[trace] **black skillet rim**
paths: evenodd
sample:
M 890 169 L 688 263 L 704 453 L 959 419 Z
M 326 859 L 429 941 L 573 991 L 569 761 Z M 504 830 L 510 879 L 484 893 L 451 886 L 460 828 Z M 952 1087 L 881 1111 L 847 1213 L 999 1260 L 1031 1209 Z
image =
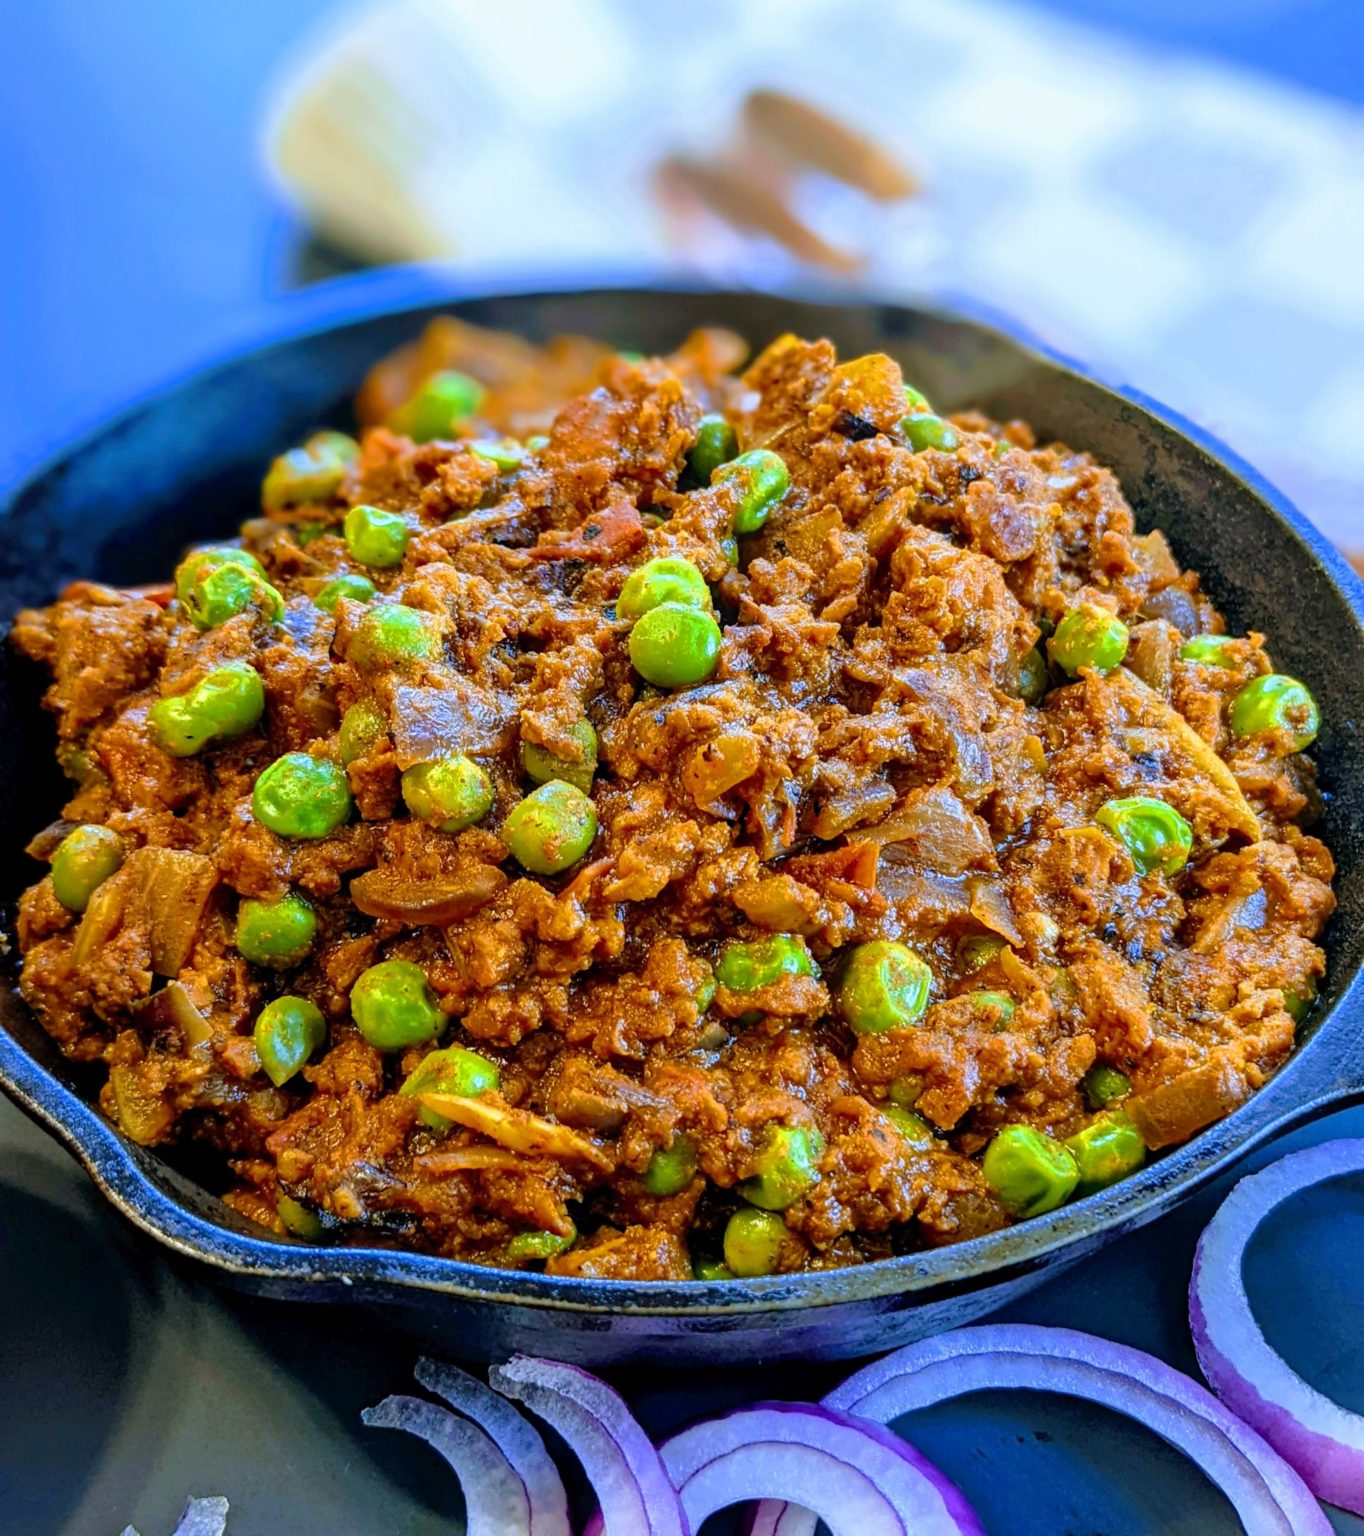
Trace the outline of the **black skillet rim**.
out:
M 1364 998 L 1364 966 L 1358 965 L 1332 1004 L 1323 1010 L 1286 1065 L 1243 1108 L 1107 1191 L 1017 1226 L 951 1246 L 834 1270 L 724 1282 L 601 1281 L 497 1269 L 429 1255 L 373 1248 L 324 1248 L 252 1235 L 223 1207 L 224 1225 L 199 1216 L 157 1183 L 142 1164 L 155 1156 L 126 1142 L 109 1122 L 33 1059 L 7 1029 L 0 1029 L 0 1089 L 68 1148 L 116 1210 L 165 1246 L 241 1280 L 287 1285 L 301 1295 L 318 1284 L 360 1296 L 407 1291 L 573 1312 L 683 1318 L 798 1311 L 911 1294 L 923 1300 L 990 1287 L 1084 1251 L 1087 1246 L 1152 1219 L 1173 1199 L 1193 1190 L 1272 1135 L 1331 1107 L 1364 1097 L 1364 1073 L 1327 1057 L 1334 1035 Z M 1132 387 L 1110 383 L 996 315 L 970 303 L 904 302 L 810 286 L 752 296 L 919 314 L 988 331 L 1039 362 L 1138 410 L 1159 431 L 1183 436 L 1214 466 L 1250 490 L 1268 516 L 1286 524 L 1309 561 L 1322 568 L 1360 629 L 1364 629 L 1364 586 L 1331 543 L 1258 473 L 1211 434 Z M 55 453 L 0 500 L 0 516 L 97 439 L 183 386 L 339 328 L 410 314 L 414 324 L 444 308 L 487 299 L 570 299 L 576 295 L 663 299 L 719 291 L 686 278 L 639 280 L 633 273 L 626 281 L 492 292 L 476 287 L 442 287 L 429 297 L 363 307 L 247 345 L 143 397 Z M 382 285 L 350 282 L 348 290 Z

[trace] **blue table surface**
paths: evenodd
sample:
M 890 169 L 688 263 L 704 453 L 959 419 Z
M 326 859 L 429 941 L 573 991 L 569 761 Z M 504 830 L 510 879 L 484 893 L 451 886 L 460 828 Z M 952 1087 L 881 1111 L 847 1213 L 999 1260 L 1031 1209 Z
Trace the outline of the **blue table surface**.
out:
M 227 13 L 151 0 L 50 0 L 8 17 L 0 65 L 0 179 L 5 215 L 0 254 L 0 485 L 128 398 L 246 341 L 354 306 L 349 285 L 291 294 L 299 236 L 261 181 L 253 135 L 272 62 L 329 8 L 311 0 L 243 0 Z M 411 1348 L 348 1315 L 248 1302 L 166 1266 L 104 1207 L 73 1165 L 6 1104 L 0 1103 L 0 1499 L 9 1532 L 112 1534 L 131 1518 L 150 1536 L 169 1529 L 182 1494 L 224 1492 L 235 1501 L 233 1536 L 266 1531 L 449 1531 L 454 1482 L 423 1450 L 357 1428 L 358 1408 L 404 1386 Z M 914 1436 L 975 1498 L 990 1530 L 1015 1536 L 1219 1536 L 1238 1527 L 1201 1478 L 1144 1430 L 1040 1396 L 1029 1406 L 986 1398 L 915 1421 Z M 1355 102 L 1364 102 L 1364 8 L 1348 0 L 1051 0 L 1048 8 L 1158 45 L 1204 51 Z M 1250 1268 L 1277 1342 L 1309 1377 L 1354 1407 L 1364 1408 L 1364 1329 L 1356 1277 L 1364 1208 L 1356 1189 L 1308 1200 L 1278 1222 Z M 1013 1309 L 1012 1317 L 1084 1328 L 1137 1344 L 1192 1370 L 1183 1299 L 1193 1244 L 1227 1179 L 1169 1219 L 1122 1241 Z M 755 1372 L 700 1392 L 694 1383 L 625 1382 L 650 1427 L 773 1389 L 820 1391 L 833 1373 L 813 1368 L 804 1378 Z M 396 272 L 368 280 L 368 298 L 430 292 L 431 279 Z M 1288 1140 L 1364 1134 L 1364 1111 L 1352 1109 Z M 1340 1532 L 1364 1532 L 1364 1522 L 1334 1515 Z

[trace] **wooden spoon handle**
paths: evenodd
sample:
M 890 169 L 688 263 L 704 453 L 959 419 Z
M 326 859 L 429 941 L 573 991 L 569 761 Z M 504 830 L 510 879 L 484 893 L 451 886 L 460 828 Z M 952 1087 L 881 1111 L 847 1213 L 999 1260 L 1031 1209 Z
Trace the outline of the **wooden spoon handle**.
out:
M 877 201 L 899 201 L 914 195 L 919 185 L 910 172 L 882 145 L 799 97 L 768 89 L 750 91 L 743 104 L 742 120 L 745 131 L 790 162 L 815 169 L 861 190 Z

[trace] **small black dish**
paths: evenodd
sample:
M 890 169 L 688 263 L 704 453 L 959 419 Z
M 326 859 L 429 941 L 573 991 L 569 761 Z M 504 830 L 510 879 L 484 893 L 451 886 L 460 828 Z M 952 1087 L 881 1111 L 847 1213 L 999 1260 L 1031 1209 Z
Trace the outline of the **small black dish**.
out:
M 61 456 L 0 503 L 0 615 L 7 619 L 79 575 L 127 584 L 163 578 L 185 543 L 231 533 L 255 508 L 261 471 L 270 457 L 317 426 L 345 424 L 351 395 L 369 365 L 441 310 L 536 338 L 573 329 L 646 351 L 668 349 L 699 324 L 728 325 L 759 346 L 785 331 L 830 337 L 845 356 L 887 350 L 941 408 L 978 405 L 998 418 L 1024 417 L 1044 435 L 1087 449 L 1116 471 L 1144 526 L 1159 525 L 1237 629 L 1267 632 L 1277 663 L 1312 686 L 1325 722 L 1316 751 L 1328 804 L 1323 831 L 1339 866 L 1339 911 L 1327 933 L 1328 977 L 1296 1055 L 1237 1113 L 1110 1190 L 1014 1228 L 953 1247 L 842 1270 L 740 1282 L 678 1284 L 590 1281 L 493 1270 L 423 1255 L 364 1248 L 317 1248 L 271 1239 L 241 1220 L 162 1156 L 126 1142 L 92 1105 L 77 1078 L 12 990 L 0 995 L 0 1087 L 64 1143 L 123 1214 L 172 1250 L 208 1265 L 222 1280 L 274 1298 L 362 1301 L 394 1310 L 451 1354 L 492 1359 L 520 1350 L 600 1365 L 629 1361 L 734 1364 L 746 1359 L 859 1356 L 962 1323 L 1000 1305 L 1119 1233 L 1151 1220 L 1276 1131 L 1364 1095 L 1360 965 L 1364 950 L 1364 769 L 1356 741 L 1364 711 L 1364 589 L 1329 543 L 1247 467 L 1190 424 L 1133 392 L 1106 387 L 1029 341 L 936 309 L 704 290 L 628 288 L 490 297 L 369 314 L 238 357 L 138 405 Z M 0 829 L 0 893 L 12 899 L 36 874 L 22 843 L 63 798 L 33 672 L 6 651 L 0 667 L 0 791 L 13 810 Z

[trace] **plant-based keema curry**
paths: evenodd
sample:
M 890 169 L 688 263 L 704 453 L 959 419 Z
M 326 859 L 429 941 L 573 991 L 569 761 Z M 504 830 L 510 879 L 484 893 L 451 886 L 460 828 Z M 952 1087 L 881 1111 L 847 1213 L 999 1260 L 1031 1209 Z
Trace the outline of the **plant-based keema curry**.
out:
M 617 1279 L 726 1278 L 847 1264 L 975 1236 L 1098 1191 L 1238 1107 L 1288 1055 L 1324 967 L 1315 939 L 1332 908 L 1330 855 L 1304 828 L 1320 806 L 1307 749 L 1319 724 L 1309 689 L 1275 670 L 1259 635 L 1233 636 L 1158 531 L 1140 534 L 1113 474 L 1084 454 L 970 412 L 942 418 L 885 355 L 839 362 L 830 344 L 781 337 L 739 375 L 743 347 L 726 332 L 697 333 L 670 357 L 644 358 L 572 338 L 541 348 L 444 320 L 372 373 L 359 398 L 360 438 L 322 431 L 274 461 L 240 541 L 195 547 L 167 585 L 122 591 L 83 581 L 14 626 L 17 645 L 51 670 L 60 762 L 75 785 L 63 819 L 31 844 L 51 871 L 21 899 L 22 992 L 67 1055 L 108 1065 L 101 1106 L 135 1142 L 208 1146 L 232 1207 L 282 1236 L 416 1248 L 482 1263 Z

